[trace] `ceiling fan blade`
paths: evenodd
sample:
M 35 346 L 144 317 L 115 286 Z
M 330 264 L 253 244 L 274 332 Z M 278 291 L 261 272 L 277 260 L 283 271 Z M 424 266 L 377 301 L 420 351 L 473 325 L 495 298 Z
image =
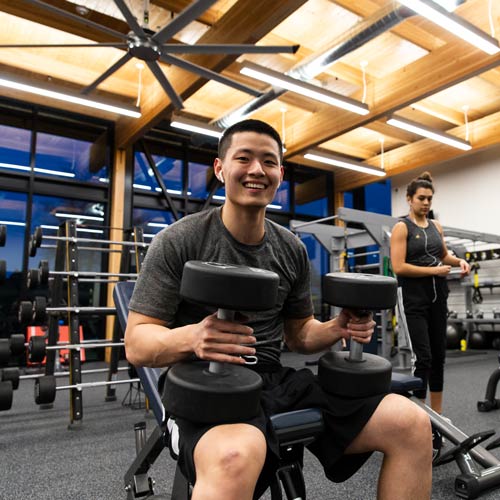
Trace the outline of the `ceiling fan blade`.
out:
M 143 29 L 140 25 L 135 17 L 127 6 L 123 0 L 114 0 L 114 2 L 124 17 L 131 30 L 138 36 L 142 38 L 146 38 L 147 36 Z
M 83 94 L 87 94 L 96 88 L 99 84 L 105 80 L 115 72 L 133 57 L 128 53 L 127 53 L 115 63 L 105 72 L 93 82 L 88 86 L 84 88 L 81 92 Z
M 67 18 L 93 28 L 114 37 L 122 40 L 126 40 L 127 36 L 118 31 L 112 29 L 100 24 L 94 22 L 88 19 L 72 13 L 63 9 L 51 5 L 39 0 L 24 0 L 25 3 L 30 3 L 48 11 L 55 13 L 59 16 Z
M 287 53 L 295 53 L 298 49 L 300 45 L 280 46 L 270 46 L 246 44 L 197 44 L 193 45 L 181 44 L 163 44 L 161 47 L 162 51 L 169 53 L 198 54 L 264 54 Z
M 164 62 L 174 65 L 198 75 L 209 80 L 213 80 L 256 97 L 263 95 L 260 91 L 239 83 L 211 70 L 176 57 L 165 54 L 160 59 Z
M 105 47 L 122 48 L 126 48 L 129 46 L 125 43 L 91 43 L 87 44 L 0 44 L 0 48 L 78 48 L 83 47 L 87 48 L 92 47 Z
M 183 102 L 181 98 L 177 93 L 168 80 L 164 74 L 162 70 L 156 61 L 145 61 L 147 65 L 169 97 L 173 105 L 177 109 L 183 109 Z
M 217 0 L 197 0 L 187 7 L 175 18 L 166 26 L 152 37 L 153 40 L 160 44 L 170 39 L 179 31 L 193 21 L 214 4 L 215 4 Z

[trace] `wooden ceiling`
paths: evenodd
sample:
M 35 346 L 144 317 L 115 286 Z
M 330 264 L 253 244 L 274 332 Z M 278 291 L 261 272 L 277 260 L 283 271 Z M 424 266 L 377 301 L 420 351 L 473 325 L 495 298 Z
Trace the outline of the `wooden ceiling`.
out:
M 311 167 L 335 171 L 336 190 L 343 191 L 380 179 L 304 159 L 304 152 L 313 148 L 345 156 L 378 167 L 382 165 L 389 176 L 470 153 L 401 130 L 385 123 L 392 113 L 464 139 L 468 136 L 473 152 L 500 143 L 500 53 L 490 56 L 416 14 L 385 26 L 387 19 L 395 12 L 401 12 L 400 4 L 395 0 L 220 0 L 214 2 L 195 20 L 175 32 L 169 43 L 211 44 L 301 45 L 297 53 L 225 55 L 175 55 L 266 94 L 272 89 L 269 85 L 242 75 L 239 71 L 246 60 L 283 73 L 299 68 L 340 44 L 349 44 L 359 35 L 361 42 L 339 58 L 335 58 L 314 77 L 313 84 L 368 104 L 370 113 L 362 116 L 289 92 L 282 93 L 250 115 L 269 122 L 285 136 L 287 160 Z M 117 43 L 116 31 L 126 36 L 130 29 L 114 0 L 0 0 L 0 44 L 48 44 Z M 116 146 L 125 148 L 163 120 L 169 121 L 176 110 L 162 87 L 147 67 L 141 71 L 137 67 L 138 59 L 132 58 L 104 81 L 87 97 L 140 106 L 141 117 L 135 120 L 2 88 L 4 96 L 116 120 Z M 110 47 L 0 48 L 0 77 L 23 80 L 34 85 L 42 84 L 58 91 L 77 93 L 93 82 L 126 54 L 124 49 Z M 217 122 L 253 99 L 249 94 L 168 64 L 160 62 L 163 72 L 183 101 L 184 109 L 177 113 L 206 122 Z M 500 0 L 467 0 L 456 7 L 455 14 L 491 36 L 500 32 Z M 150 0 L 149 28 L 157 32 L 176 19 L 182 11 L 196 3 L 188 0 Z M 124 0 L 142 26 L 144 0 Z M 109 33 L 99 29 L 94 23 L 111 28 Z M 377 27 L 376 36 L 366 35 Z

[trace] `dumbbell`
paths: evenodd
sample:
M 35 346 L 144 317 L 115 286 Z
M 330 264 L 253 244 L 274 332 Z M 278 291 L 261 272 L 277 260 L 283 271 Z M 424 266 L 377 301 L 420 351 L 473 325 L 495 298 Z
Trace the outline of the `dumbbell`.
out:
M 203 423 L 229 423 L 250 419 L 259 413 L 262 379 L 257 373 L 243 366 L 229 363 L 193 361 L 177 363 L 167 371 L 164 389 L 164 403 L 167 413 L 193 421 Z M 187 301 L 212 308 L 217 308 L 217 318 L 233 321 L 237 311 L 263 311 L 275 306 L 278 293 L 279 276 L 273 272 L 248 266 L 197 261 L 188 261 L 184 266 L 180 290 L 181 297 Z
M 351 339 L 350 351 L 336 352 L 332 351 L 325 354 L 319 359 L 318 368 L 318 377 L 321 385 L 326 392 L 342 397 L 359 398 L 390 392 L 392 369 L 391 363 L 384 358 L 373 354 L 363 353 L 363 345 Z M 365 316 L 369 311 L 393 308 L 397 301 L 397 282 L 394 278 L 378 275 L 338 272 L 325 275 L 322 282 L 323 301 L 331 305 L 352 310 L 359 316 Z

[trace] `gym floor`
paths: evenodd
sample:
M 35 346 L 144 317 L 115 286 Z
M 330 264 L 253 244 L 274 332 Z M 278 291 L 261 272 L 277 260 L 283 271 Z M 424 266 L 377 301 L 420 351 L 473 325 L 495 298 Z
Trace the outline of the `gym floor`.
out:
M 0 452 L 2 464 L 0 475 L 0 500 L 66 500 L 71 497 L 80 500 L 126 500 L 122 477 L 135 456 L 134 422 L 146 421 L 149 433 L 155 426 L 154 417 L 123 403 L 130 403 L 127 384 L 117 386 L 117 401 L 104 403 L 105 388 L 87 389 L 83 395 L 84 421 L 79 430 L 68 430 L 69 416 L 69 392 L 58 391 L 53 408 L 41 411 L 34 403 L 32 380 L 23 380 L 15 394 L 11 410 L 0 413 Z M 484 398 L 488 377 L 499 365 L 497 351 L 469 351 L 466 355 L 449 351 L 445 375 L 445 414 L 456 426 L 469 435 L 483 430 L 494 429 L 500 432 L 500 410 L 483 413 L 477 412 L 476 403 Z M 308 500 L 370 500 L 376 498 L 376 486 L 381 457 L 378 453 L 374 454 L 361 470 L 349 480 L 340 484 L 333 484 L 324 478 L 321 467 L 314 457 L 306 451 L 304 470 Z M 460 473 L 457 464 L 453 462 L 434 469 L 432 500 L 456 499 L 454 492 L 454 479 Z M 173 478 L 174 464 L 166 450 L 159 457 L 149 473 L 156 483 L 157 498 L 168 499 Z M 305 362 L 317 359 L 283 352 L 283 363 L 295 367 L 304 367 Z M 500 489 L 482 494 L 481 498 L 491 500 L 500 498 Z M 84 381 L 98 380 L 98 375 L 87 376 Z M 99 363 L 86 363 L 85 368 L 99 367 Z M 491 452 L 500 458 L 500 448 Z M 65 385 L 67 381 L 59 379 L 58 384 Z M 265 495 L 264 499 L 269 500 L 271 495 Z M 132 402 L 137 393 L 132 393 Z

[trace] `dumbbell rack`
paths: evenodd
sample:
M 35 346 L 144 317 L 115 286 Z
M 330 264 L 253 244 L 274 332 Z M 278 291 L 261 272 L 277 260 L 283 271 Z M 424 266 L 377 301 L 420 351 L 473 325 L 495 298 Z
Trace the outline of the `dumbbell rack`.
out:
M 135 242 L 134 253 L 136 273 L 139 273 L 143 261 L 146 254 L 146 248 L 144 244 L 144 235 L 142 227 L 135 227 L 130 231 L 124 231 L 124 237 L 125 241 L 131 241 Z M 118 373 L 119 355 L 119 349 L 112 349 L 111 352 L 107 382 L 115 381 Z M 131 252 L 127 251 L 122 251 L 120 261 L 120 273 L 126 273 L 131 271 Z M 112 342 L 115 343 L 119 342 L 122 335 L 122 331 L 117 321 L 115 321 L 113 329 L 113 335 Z M 116 400 L 116 389 L 112 384 L 106 387 L 106 401 L 112 401 Z

